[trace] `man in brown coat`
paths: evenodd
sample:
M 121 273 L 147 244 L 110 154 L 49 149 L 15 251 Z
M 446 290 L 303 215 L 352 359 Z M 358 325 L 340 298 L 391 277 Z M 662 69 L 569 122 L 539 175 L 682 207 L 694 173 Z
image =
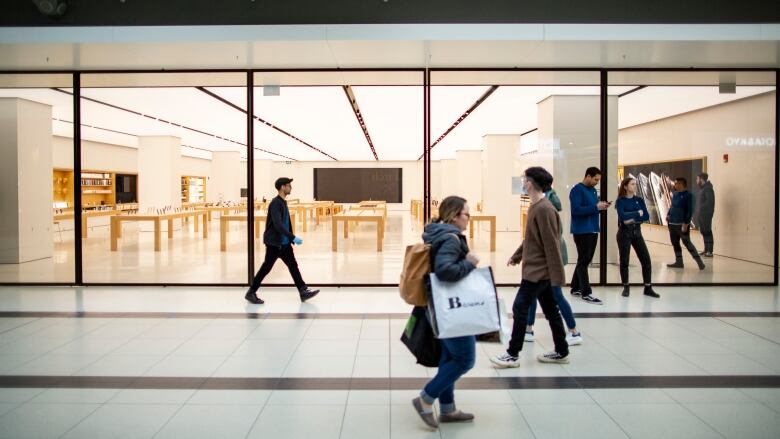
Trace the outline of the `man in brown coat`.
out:
M 556 350 L 538 356 L 539 362 L 552 363 L 569 363 L 569 353 L 565 331 L 559 309 L 554 297 L 553 286 L 564 286 L 565 276 L 560 249 L 561 222 L 556 209 L 544 195 L 551 187 L 554 178 L 543 167 L 530 167 L 525 172 L 524 187 L 531 200 L 524 239 L 521 245 L 508 261 L 508 265 L 514 266 L 522 262 L 522 281 L 513 305 L 513 323 L 512 334 L 507 351 L 490 359 L 498 368 L 516 367 L 520 365 L 519 354 L 523 347 L 529 307 L 538 299 L 552 332 Z

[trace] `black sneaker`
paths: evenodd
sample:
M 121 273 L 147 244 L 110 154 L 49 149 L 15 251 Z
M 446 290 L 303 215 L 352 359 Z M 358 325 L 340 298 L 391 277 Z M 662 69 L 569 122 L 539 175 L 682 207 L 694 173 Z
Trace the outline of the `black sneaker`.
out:
M 660 298 L 660 295 L 653 290 L 651 286 L 645 286 L 643 295 L 655 298 Z
M 570 292 L 571 295 L 576 297 L 580 297 L 582 294 L 581 292 L 573 289 Z
M 711 252 L 703 252 L 701 255 L 701 256 L 709 258 L 711 258 L 713 257 L 713 253 Z
M 253 304 L 264 304 L 264 301 L 256 296 L 256 293 L 250 289 L 245 295 L 245 299 L 249 302 Z
M 299 292 L 301 302 L 305 302 L 310 299 L 316 296 L 320 291 L 321 290 L 313 290 L 307 287 L 306 289 Z
M 588 303 L 596 305 L 603 305 L 603 302 L 599 299 L 590 295 L 582 295 L 581 300 L 587 303 Z

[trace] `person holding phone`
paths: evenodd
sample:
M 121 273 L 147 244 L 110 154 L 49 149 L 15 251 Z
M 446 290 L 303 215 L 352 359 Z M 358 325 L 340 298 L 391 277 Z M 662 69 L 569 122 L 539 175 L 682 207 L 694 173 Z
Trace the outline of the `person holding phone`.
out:
M 656 298 L 661 297 L 652 288 L 651 277 L 652 269 L 650 255 L 641 231 L 641 224 L 648 221 L 650 217 L 647 207 L 643 199 L 637 196 L 637 181 L 632 177 L 627 177 L 620 184 L 618 198 L 615 206 L 618 217 L 618 226 L 617 239 L 620 262 L 620 275 L 623 286 L 622 297 L 629 297 L 630 291 L 628 267 L 631 247 L 633 247 L 641 263 L 644 286 L 644 295 Z
M 592 261 L 597 247 L 600 230 L 600 213 L 608 209 L 611 203 L 607 201 L 600 201 L 595 187 L 601 182 L 601 171 L 595 167 L 589 167 L 586 171 L 584 180 L 573 187 L 569 194 L 571 213 L 571 224 L 570 228 L 578 253 L 577 262 L 571 284 L 571 295 L 580 296 L 584 302 L 596 305 L 603 305 L 602 301 L 592 295 L 592 290 L 589 280 L 588 267 Z

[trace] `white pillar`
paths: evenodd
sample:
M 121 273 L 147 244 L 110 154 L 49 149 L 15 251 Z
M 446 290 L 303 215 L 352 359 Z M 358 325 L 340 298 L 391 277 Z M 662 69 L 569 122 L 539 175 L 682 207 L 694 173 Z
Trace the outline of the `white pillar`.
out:
M 515 158 L 520 145 L 520 135 L 484 135 L 483 140 L 482 171 L 483 208 L 487 215 L 496 215 L 496 231 L 520 231 L 520 194 L 512 194 L 512 177 L 521 175 L 522 171 L 515 169 Z
M 224 201 L 229 201 L 238 202 L 240 198 L 240 190 L 245 179 L 246 170 L 244 165 L 242 165 L 239 152 L 231 151 L 226 152 L 212 152 L 212 177 L 209 183 L 209 190 L 211 194 L 208 199 L 213 202 Z
M 181 139 L 173 136 L 140 136 L 138 150 L 138 192 L 140 213 L 146 213 L 148 208 L 161 209 L 168 207 L 174 208 L 181 207 Z M 153 226 L 151 222 L 141 222 L 141 230 L 148 231 L 152 230 Z M 167 222 L 163 221 L 162 229 L 167 230 Z
M 52 106 L 17 98 L 0 98 L 0 207 L 0 263 L 19 263 L 51 257 L 53 253 L 52 218 Z
M 457 193 L 468 201 L 472 209 L 476 210 L 477 203 L 482 201 L 482 150 L 463 150 L 456 152 L 457 182 Z
M 570 262 L 576 260 L 576 248 L 573 244 L 570 232 L 571 216 L 569 202 L 569 192 L 572 187 L 583 180 L 586 169 L 591 166 L 600 167 L 600 96 L 564 96 L 556 95 L 549 97 L 538 104 L 538 136 L 540 148 L 540 157 L 552 157 L 553 169 L 550 170 L 555 179 L 554 186 L 560 197 L 563 208 L 561 217 L 568 246 Z M 608 101 L 608 148 L 607 159 L 609 171 L 607 199 L 615 202 L 617 195 L 617 118 L 617 97 L 611 96 Z M 613 208 L 607 211 L 608 236 L 601 238 L 607 240 L 608 257 L 607 261 L 611 263 L 617 262 L 616 248 L 613 237 L 617 226 L 617 217 Z
M 264 196 L 267 200 L 269 200 L 276 196 L 277 192 L 273 186 L 275 180 L 272 176 L 272 160 L 264 159 L 258 159 L 254 161 L 254 190 L 256 199 L 262 200 Z

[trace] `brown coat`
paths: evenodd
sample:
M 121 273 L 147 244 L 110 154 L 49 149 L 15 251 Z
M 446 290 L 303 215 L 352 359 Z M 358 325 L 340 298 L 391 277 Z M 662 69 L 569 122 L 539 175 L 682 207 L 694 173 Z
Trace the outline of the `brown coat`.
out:
M 565 286 L 565 275 L 560 248 L 561 221 L 555 207 L 545 198 L 531 205 L 528 211 L 525 235 L 523 242 L 510 259 L 515 263 L 522 263 L 522 279 L 537 283 L 542 280 L 549 280 L 553 286 Z

